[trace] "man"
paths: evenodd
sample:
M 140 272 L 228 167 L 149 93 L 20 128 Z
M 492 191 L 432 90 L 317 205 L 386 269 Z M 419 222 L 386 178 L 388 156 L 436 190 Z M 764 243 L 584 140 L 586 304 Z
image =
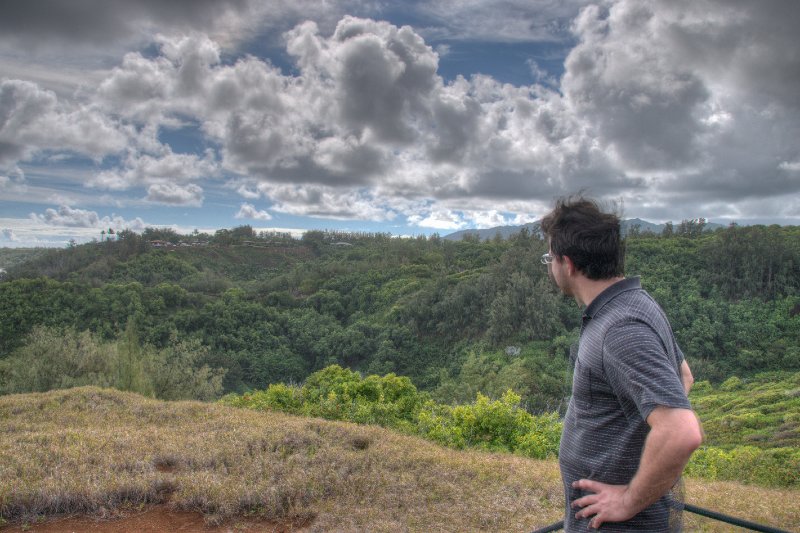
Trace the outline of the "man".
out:
M 542 220 L 541 226 L 549 242 L 549 253 L 542 257 L 551 278 L 565 295 L 572 296 L 584 309 L 580 339 L 575 360 L 572 395 L 565 418 L 559 456 L 566 501 L 565 531 L 569 533 L 602 527 L 603 531 L 640 531 L 657 532 L 680 531 L 680 503 L 672 493 L 689 458 L 702 442 L 702 432 L 687 397 L 692 377 L 664 313 L 655 301 L 642 289 L 638 278 L 623 278 L 624 254 L 618 217 L 602 211 L 594 201 L 580 197 L 559 199 L 554 210 Z

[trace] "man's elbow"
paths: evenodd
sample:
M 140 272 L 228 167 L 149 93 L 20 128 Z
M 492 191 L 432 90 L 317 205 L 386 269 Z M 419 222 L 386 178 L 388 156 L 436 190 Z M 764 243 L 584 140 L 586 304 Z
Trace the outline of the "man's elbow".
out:
M 672 409 L 666 408 L 658 408 L 654 413 L 654 417 L 648 420 L 653 428 L 658 430 L 667 440 L 671 441 L 673 450 L 680 456 L 687 458 L 702 445 L 703 435 L 699 420 L 694 412 L 690 409 L 676 408 Z
M 695 451 L 702 445 L 703 441 L 703 436 L 701 431 L 699 427 L 689 432 L 685 439 L 684 445 L 689 456 Z
M 686 416 L 687 420 L 680 433 L 680 446 L 688 457 L 703 444 L 703 433 L 698 420 L 694 412 L 688 411 L 691 416 Z

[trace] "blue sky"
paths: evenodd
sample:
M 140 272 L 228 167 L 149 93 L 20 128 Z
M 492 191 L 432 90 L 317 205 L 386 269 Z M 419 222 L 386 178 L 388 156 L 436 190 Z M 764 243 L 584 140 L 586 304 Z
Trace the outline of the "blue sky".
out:
M 256 229 L 300 232 L 315 228 L 416 235 L 526 223 L 542 217 L 555 197 L 581 190 L 623 206 L 625 216 L 658 222 L 703 217 L 719 222 L 797 224 L 800 218 L 800 43 L 796 31 L 800 3 L 790 0 L 754 2 L 723 0 L 488 1 L 444 0 L 430 2 L 197 0 L 88 0 L 80 3 L 39 0 L 5 2 L 0 27 L 0 246 L 57 246 L 99 238 L 101 230 L 163 226 L 189 233 L 249 224 Z

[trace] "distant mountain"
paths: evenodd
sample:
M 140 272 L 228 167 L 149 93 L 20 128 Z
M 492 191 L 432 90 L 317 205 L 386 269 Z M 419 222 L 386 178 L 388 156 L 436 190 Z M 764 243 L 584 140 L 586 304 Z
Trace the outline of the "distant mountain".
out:
M 512 236 L 518 234 L 523 228 L 527 228 L 530 233 L 541 234 L 540 224 L 539 221 L 518 226 L 502 226 L 486 229 L 470 229 L 458 231 L 443 237 L 443 239 L 457 241 L 462 240 L 468 235 L 472 236 L 477 235 L 483 241 L 492 239 L 499 234 L 503 239 L 507 239 Z
M 501 226 L 485 229 L 473 229 L 461 230 L 447 235 L 442 238 L 455 241 L 462 240 L 467 236 L 477 236 L 482 240 L 489 240 L 494 238 L 499 234 L 503 239 L 507 239 L 511 236 L 515 235 L 520 232 L 522 228 L 527 228 L 530 233 L 541 234 L 540 222 L 539 221 L 518 226 Z M 624 237 L 632 228 L 638 227 L 639 232 L 645 233 L 648 232 L 659 234 L 663 231 L 665 224 L 657 224 L 637 218 L 632 219 L 626 219 L 621 222 L 621 228 Z M 712 231 L 718 228 L 724 227 L 722 224 L 707 222 L 705 226 L 705 231 Z M 676 229 L 680 222 L 672 224 Z
M 633 219 L 626 219 L 621 222 L 621 228 L 623 235 L 627 235 L 631 228 L 638 226 L 640 233 L 650 232 L 660 234 L 663 230 L 666 224 L 657 224 L 637 218 Z

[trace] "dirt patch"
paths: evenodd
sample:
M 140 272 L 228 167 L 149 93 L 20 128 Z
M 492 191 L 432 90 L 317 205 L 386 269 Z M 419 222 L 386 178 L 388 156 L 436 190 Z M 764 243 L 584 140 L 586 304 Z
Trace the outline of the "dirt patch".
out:
M 115 520 L 102 520 L 84 516 L 55 518 L 39 523 L 21 525 L 17 524 L 0 526 L 0 533 L 80 533 L 84 532 L 107 533 L 157 533 L 170 532 L 193 533 L 245 533 L 266 532 L 277 533 L 302 532 L 306 531 L 311 522 L 281 522 L 267 521 L 250 518 L 241 518 L 226 524 L 215 526 L 206 525 L 203 515 L 199 513 L 171 510 L 165 506 L 156 506 Z

